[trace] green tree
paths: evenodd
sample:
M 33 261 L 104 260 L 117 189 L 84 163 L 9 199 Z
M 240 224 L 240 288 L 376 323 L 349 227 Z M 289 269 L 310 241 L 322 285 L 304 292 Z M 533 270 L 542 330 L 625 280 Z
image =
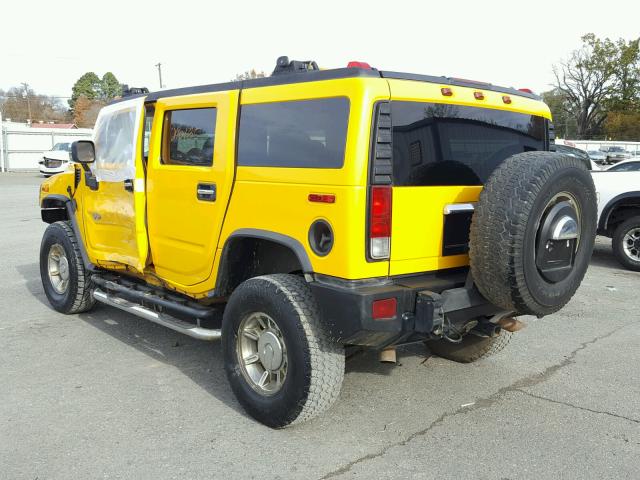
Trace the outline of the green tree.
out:
M 101 87 L 101 79 L 93 72 L 88 72 L 84 74 L 77 80 L 72 88 L 72 93 L 71 98 L 68 103 L 72 111 L 75 109 L 75 105 L 78 99 L 81 95 L 85 97 L 89 100 L 93 100 L 100 97 Z
M 549 107 L 551 111 L 555 130 L 555 134 L 557 138 L 575 138 L 577 126 L 575 120 L 568 112 L 568 105 L 566 95 L 558 89 L 553 89 L 541 94 L 543 100 Z
M 583 36 L 581 48 L 573 52 L 567 60 L 553 67 L 556 80 L 554 88 L 564 96 L 563 107 L 569 118 L 576 121 L 576 138 L 590 138 L 603 132 L 605 121 L 609 112 L 616 111 L 631 112 L 638 111 L 640 88 L 639 55 L 638 40 L 627 41 L 623 39 L 613 41 L 608 38 L 601 39 L 590 33 Z
M 621 39 L 616 42 L 616 50 L 612 66 L 614 72 L 615 82 L 612 89 L 611 97 L 607 103 L 607 108 L 612 111 L 629 113 L 640 111 L 640 39 L 628 41 Z
M 103 75 L 101 82 L 100 99 L 104 101 L 109 101 L 117 97 L 122 95 L 122 89 L 121 85 L 115 76 L 112 72 L 108 72 Z

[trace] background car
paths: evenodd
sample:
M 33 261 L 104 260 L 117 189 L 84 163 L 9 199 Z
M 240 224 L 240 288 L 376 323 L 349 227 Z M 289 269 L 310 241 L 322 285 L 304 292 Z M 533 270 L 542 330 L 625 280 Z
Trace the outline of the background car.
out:
M 611 164 L 630 159 L 631 157 L 631 153 L 626 151 L 623 147 L 617 146 L 610 146 L 606 147 L 602 147 L 601 150 L 605 155 L 605 163 Z
M 579 159 L 583 161 L 589 170 L 600 170 L 598 164 L 591 159 L 589 154 L 585 151 L 577 148 L 566 145 L 560 144 L 555 144 L 555 150 L 556 152 L 571 156 Z
M 65 142 L 63 143 L 56 143 L 51 150 L 43 153 L 43 160 L 39 162 L 40 166 L 40 172 L 46 177 L 65 171 L 69 166 L 70 161 L 71 143 Z
M 591 159 L 595 162 L 599 164 L 604 164 L 606 160 L 606 156 L 603 151 L 597 150 L 588 150 L 587 153 Z
M 640 193 L 637 188 L 640 183 L 640 170 L 632 171 L 616 170 L 616 167 L 622 167 L 636 162 L 628 162 L 620 163 L 606 170 L 591 173 L 597 191 L 598 207 L 598 234 L 611 238 L 614 256 L 628 270 L 640 271 Z
M 626 172 L 633 171 L 635 172 L 640 171 L 640 158 L 638 159 L 626 160 L 618 163 L 605 169 L 605 171 L 618 172 Z

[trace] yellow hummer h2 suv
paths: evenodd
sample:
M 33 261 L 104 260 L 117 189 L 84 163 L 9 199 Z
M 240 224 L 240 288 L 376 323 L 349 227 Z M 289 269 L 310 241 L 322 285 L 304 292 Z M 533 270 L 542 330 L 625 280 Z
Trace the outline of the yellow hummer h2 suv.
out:
M 343 378 L 345 346 L 359 346 L 384 350 L 412 342 L 426 342 L 433 353 L 467 363 L 500 349 L 519 326 L 518 315 L 546 316 L 564 307 L 582 281 L 593 247 L 596 224 L 596 196 L 590 174 L 579 160 L 553 152 L 553 131 L 548 106 L 530 92 L 465 80 L 382 71 L 354 61 L 346 68 L 320 70 L 314 62 L 291 61 L 281 56 L 271 77 L 130 95 L 102 109 L 97 121 L 93 140 L 73 144 L 74 169 L 44 181 L 40 193 L 42 219 L 49 224 L 42 241 L 40 259 L 43 287 L 54 310 L 68 314 L 86 311 L 99 301 L 200 339 L 221 339 L 226 371 L 234 393 L 249 415 L 274 428 L 310 419 L 329 407 L 337 398 Z

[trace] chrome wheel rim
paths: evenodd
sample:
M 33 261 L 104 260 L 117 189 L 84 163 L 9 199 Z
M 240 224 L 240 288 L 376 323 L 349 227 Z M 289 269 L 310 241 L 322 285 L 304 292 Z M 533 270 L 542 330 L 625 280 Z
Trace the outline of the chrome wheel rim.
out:
M 238 363 L 245 379 L 255 391 L 263 395 L 269 396 L 279 392 L 285 382 L 288 366 L 288 360 L 286 347 L 282 333 L 275 321 L 267 314 L 260 312 L 255 312 L 248 315 L 243 319 L 238 328 L 236 349 Z
M 581 222 L 581 212 L 580 205 L 574 195 L 568 192 L 560 192 L 551 199 L 547 204 L 544 210 L 543 216 L 548 212 L 556 205 L 561 202 L 568 202 L 573 209 L 576 212 L 577 228 L 576 251 L 578 247 L 580 242 Z
M 623 239 L 623 248 L 626 255 L 631 259 L 636 262 L 640 262 L 640 227 L 637 227 L 630 230 L 626 233 Z
M 58 243 L 51 245 L 48 255 L 48 273 L 50 282 L 54 290 L 59 294 L 63 294 L 68 290 L 70 272 L 69 271 L 69 263 L 63 247 Z

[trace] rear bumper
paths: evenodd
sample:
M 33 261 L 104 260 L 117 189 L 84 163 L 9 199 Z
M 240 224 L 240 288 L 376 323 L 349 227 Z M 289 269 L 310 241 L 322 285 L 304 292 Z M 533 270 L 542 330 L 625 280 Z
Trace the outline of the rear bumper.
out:
M 501 310 L 484 299 L 474 286 L 465 286 L 468 270 L 464 268 L 428 274 L 359 281 L 350 281 L 317 275 L 315 280 L 309 284 L 319 304 L 325 326 L 334 339 L 343 344 L 379 347 L 396 343 L 431 338 L 438 335 L 442 328 L 444 316 L 452 323 L 463 323 L 474 318 L 499 314 Z M 373 301 L 394 298 L 398 301 L 396 315 L 389 319 L 376 320 L 372 318 Z

